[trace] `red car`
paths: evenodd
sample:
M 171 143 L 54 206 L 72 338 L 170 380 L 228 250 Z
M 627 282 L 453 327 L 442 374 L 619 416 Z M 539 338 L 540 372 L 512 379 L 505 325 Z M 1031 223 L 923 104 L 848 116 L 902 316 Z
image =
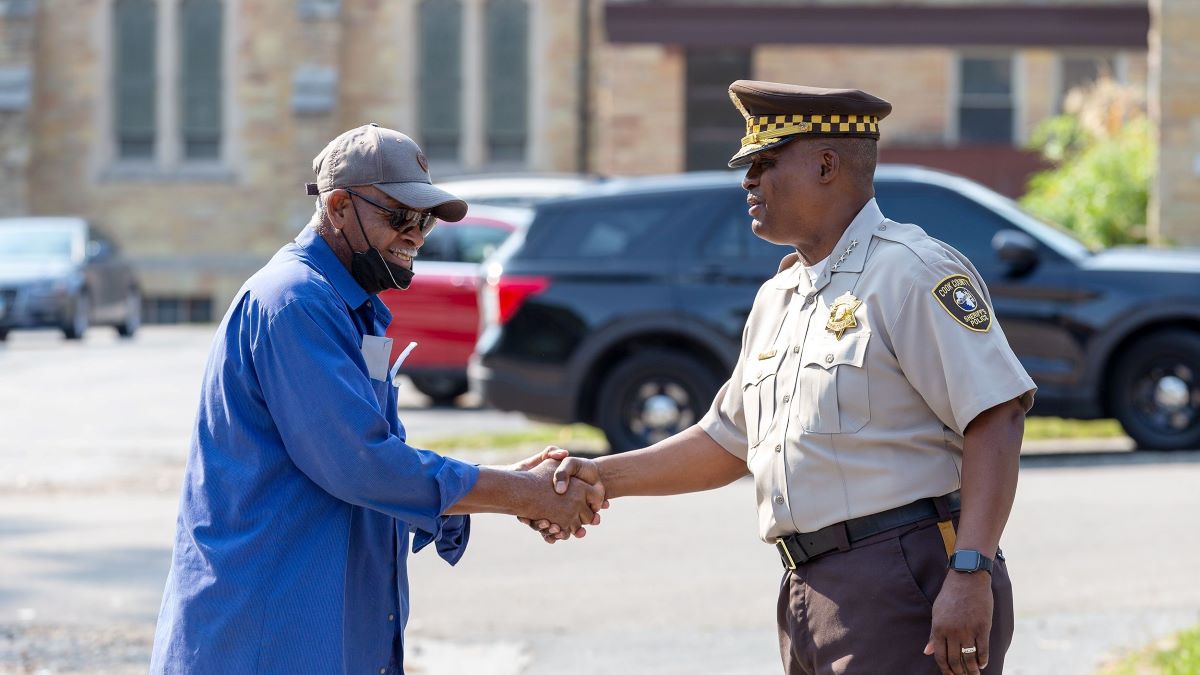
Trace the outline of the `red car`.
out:
M 399 372 L 408 375 L 416 388 L 439 405 L 449 404 L 468 389 L 466 368 L 475 345 L 480 325 L 478 303 L 481 264 L 511 233 L 528 225 L 532 217 L 531 210 L 488 206 L 471 206 L 467 216 L 457 223 L 439 223 L 421 249 L 414 267 L 415 276 L 408 290 L 386 290 L 380 296 L 394 316 L 386 335 L 393 339 L 392 363 L 411 342 L 419 343 L 405 361 Z

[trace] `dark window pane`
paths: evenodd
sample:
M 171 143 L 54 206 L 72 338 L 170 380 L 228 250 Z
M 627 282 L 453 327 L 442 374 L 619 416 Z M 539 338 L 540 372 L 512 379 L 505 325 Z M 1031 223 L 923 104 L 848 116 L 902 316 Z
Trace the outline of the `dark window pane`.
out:
M 899 222 L 916 224 L 933 237 L 947 243 L 967 256 L 986 278 L 996 265 L 996 258 L 991 245 L 992 239 L 998 230 L 1013 228 L 1012 224 L 993 212 L 966 198 L 944 188 L 917 183 L 880 181 L 876 183 L 876 197 L 881 210 L 888 218 Z
M 960 108 L 959 132 L 960 142 L 967 143 L 1011 143 L 1013 139 L 1013 111 L 1011 107 L 997 108 L 972 108 L 964 106 Z
M 529 14 L 526 0 L 491 0 L 487 5 L 487 136 L 489 160 L 524 162 L 527 137 L 528 115 L 528 75 L 529 65 L 528 46 Z
M 462 262 L 480 263 L 500 246 L 509 235 L 509 231 L 498 227 L 483 225 L 471 225 L 460 225 L 454 228 L 458 236 L 459 252 L 459 257 Z
M 720 202 L 718 221 L 711 239 L 704 245 L 703 252 L 706 258 L 743 258 L 756 260 L 767 266 L 777 263 L 785 256 L 795 250 L 793 247 L 774 244 L 763 239 L 754 234 L 744 191 L 738 190 Z
M 218 0 L 182 0 L 179 10 L 180 33 L 182 37 L 180 90 L 181 100 L 181 126 L 185 159 L 215 159 L 219 157 L 222 124 L 221 69 L 222 2 Z
M 421 141 L 422 148 L 429 158 L 456 161 L 459 154 L 459 140 L 461 136 L 461 95 L 462 3 L 458 0 L 424 0 L 419 7 L 419 18 L 421 43 L 419 57 L 419 106 Z
M 959 140 L 964 143 L 1009 143 L 1013 142 L 1014 107 L 1012 97 L 1012 62 L 1010 57 L 996 58 L 963 58 L 960 63 Z
M 987 94 L 1009 96 L 1012 90 L 1012 62 L 1010 58 L 962 58 L 960 71 L 961 79 L 961 90 L 963 94 Z
M 681 228 L 693 226 L 699 220 L 708 221 L 709 217 L 702 213 L 705 203 L 689 192 L 646 195 L 624 200 L 600 200 L 589 203 L 579 203 L 540 212 L 528 233 L 521 257 L 528 259 L 560 259 L 583 258 L 657 259 L 678 255 Z
M 691 170 L 722 169 L 738 147 L 738 141 L 745 132 L 745 120 L 731 104 L 728 95 L 728 85 L 735 80 L 750 77 L 751 53 L 746 49 L 689 49 L 687 53 L 686 76 L 686 169 Z
M 115 63 L 115 130 L 117 153 L 120 158 L 133 159 L 152 159 L 155 152 L 156 118 L 156 51 L 157 3 L 152 0 L 116 0 L 114 7 Z

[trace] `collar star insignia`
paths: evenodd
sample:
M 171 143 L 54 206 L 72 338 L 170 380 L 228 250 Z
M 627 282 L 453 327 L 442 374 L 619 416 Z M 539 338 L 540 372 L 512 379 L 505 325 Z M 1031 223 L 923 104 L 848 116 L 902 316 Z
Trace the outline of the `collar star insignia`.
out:
M 857 326 L 855 315 L 856 310 L 862 305 L 862 301 L 847 292 L 835 300 L 830 309 L 830 315 L 825 329 L 835 334 L 837 340 L 840 340 L 845 331 Z

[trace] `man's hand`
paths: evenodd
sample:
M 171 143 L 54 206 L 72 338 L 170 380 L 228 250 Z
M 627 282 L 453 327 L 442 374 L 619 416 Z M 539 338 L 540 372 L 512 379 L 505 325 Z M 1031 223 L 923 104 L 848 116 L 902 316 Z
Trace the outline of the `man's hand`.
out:
M 575 457 L 568 457 L 565 450 L 550 446 L 540 454 L 557 459 L 563 458 L 554 473 L 554 486 L 557 493 L 564 494 L 572 482 L 582 481 L 599 489 L 604 494 L 604 488 L 597 465 L 591 460 Z M 533 521 L 521 517 L 521 521 L 540 533 L 545 541 L 551 544 L 570 537 L 572 533 L 563 531 L 557 526 L 545 519 Z M 581 528 L 574 532 L 574 536 L 581 538 L 586 535 L 586 530 Z M 601 504 L 602 509 L 610 507 L 606 497 Z M 601 517 L 597 514 L 591 525 L 598 525 Z
M 991 586 L 991 574 L 982 571 L 971 573 L 950 571 L 934 604 L 931 637 L 924 650 L 925 655 L 933 655 L 943 675 L 979 675 L 988 662 L 990 633 L 993 613 L 993 598 Z M 964 654 L 961 649 L 975 647 L 977 652 Z
M 554 489 L 551 479 L 560 462 L 549 457 L 525 472 L 532 479 L 529 494 L 531 501 L 530 512 L 524 517 L 546 524 L 547 528 L 557 526 L 560 538 L 566 538 L 571 533 L 580 533 L 584 524 L 599 524 L 598 512 L 605 504 L 603 489 L 580 480 L 570 481 L 562 492 Z

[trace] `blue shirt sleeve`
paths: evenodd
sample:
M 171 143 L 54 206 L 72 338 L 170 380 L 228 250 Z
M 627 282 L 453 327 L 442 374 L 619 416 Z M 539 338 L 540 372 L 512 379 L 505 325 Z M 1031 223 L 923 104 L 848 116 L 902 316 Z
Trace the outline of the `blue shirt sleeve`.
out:
M 342 308 L 332 302 L 303 298 L 293 300 L 273 316 L 251 342 L 254 367 L 268 409 L 292 461 L 315 483 L 338 499 L 390 515 L 415 527 L 421 546 L 437 540 L 440 554 L 452 563 L 460 558 L 470 530 L 466 517 L 441 515 L 474 487 L 479 473 L 478 467 L 409 446 L 394 434 L 381 408 L 361 354 L 361 338 Z

